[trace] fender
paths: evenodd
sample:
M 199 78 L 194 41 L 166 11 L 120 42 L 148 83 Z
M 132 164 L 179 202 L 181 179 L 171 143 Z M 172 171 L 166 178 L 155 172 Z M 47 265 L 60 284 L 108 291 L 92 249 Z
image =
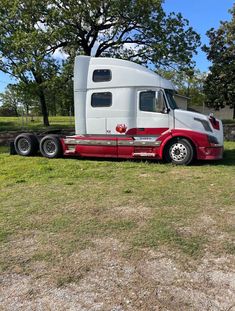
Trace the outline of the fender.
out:
M 173 138 L 179 137 L 188 139 L 194 146 L 197 152 L 198 150 L 198 146 L 205 147 L 209 147 L 210 145 L 208 139 L 207 134 L 201 133 L 195 131 L 184 129 L 173 129 L 168 132 L 164 133 L 164 135 L 160 136 L 158 140 L 162 141 L 160 148 L 159 153 L 160 158 L 163 158 L 163 155 L 164 149 L 167 143 Z

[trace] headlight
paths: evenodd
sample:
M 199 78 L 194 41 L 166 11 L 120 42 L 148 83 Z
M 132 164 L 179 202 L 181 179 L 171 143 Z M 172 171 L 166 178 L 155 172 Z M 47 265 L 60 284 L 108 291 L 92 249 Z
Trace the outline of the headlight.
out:
M 211 135 L 207 135 L 209 143 L 214 145 L 218 145 L 219 143 L 216 137 Z

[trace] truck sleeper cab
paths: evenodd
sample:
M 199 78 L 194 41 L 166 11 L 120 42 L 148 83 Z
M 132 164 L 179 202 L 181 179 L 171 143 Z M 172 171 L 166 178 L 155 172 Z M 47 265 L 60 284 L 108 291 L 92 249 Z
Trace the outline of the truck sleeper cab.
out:
M 222 122 L 211 116 L 205 116 L 201 114 L 178 109 L 174 97 L 175 89 L 172 83 L 149 70 L 135 63 L 118 59 L 106 58 L 95 58 L 87 56 L 76 56 L 74 67 L 74 97 L 75 119 L 75 135 L 66 137 L 55 135 L 48 135 L 39 140 L 28 134 L 21 134 L 15 140 L 15 148 L 17 153 L 23 155 L 30 155 L 36 153 L 39 148 L 42 155 L 51 158 L 62 156 L 122 158 L 162 159 L 177 164 L 190 164 L 193 159 L 208 160 L 221 159 L 223 154 L 223 131 Z

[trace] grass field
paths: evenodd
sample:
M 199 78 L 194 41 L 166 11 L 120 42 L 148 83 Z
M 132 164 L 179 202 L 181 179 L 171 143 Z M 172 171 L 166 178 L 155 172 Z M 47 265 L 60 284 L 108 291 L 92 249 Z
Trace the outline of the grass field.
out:
M 233 262 L 235 251 L 233 240 L 235 196 L 235 143 L 227 142 L 224 161 L 216 163 L 198 163 L 192 166 L 180 167 L 158 163 L 143 162 L 64 159 L 49 160 L 41 157 L 28 158 L 0 153 L 0 236 L 1 250 L 0 255 L 2 291 L 0 295 L 0 307 L 9 306 L 8 310 L 28 310 L 41 307 L 45 310 L 215 310 L 231 310 L 235 302 L 232 293 L 234 286 Z M 7 151 L 2 148 L 0 152 Z
M 32 118 L 30 117 L 27 118 L 27 120 L 25 116 L 22 120 L 22 117 L 0 117 L 0 132 L 6 131 L 23 130 L 41 130 L 48 129 L 48 127 L 47 128 L 43 126 L 43 121 L 42 117 L 34 117 L 32 122 Z M 49 117 L 50 127 L 51 129 L 56 128 L 60 129 L 61 128 L 74 128 L 74 117 L 58 116 L 52 116 L 54 117 Z

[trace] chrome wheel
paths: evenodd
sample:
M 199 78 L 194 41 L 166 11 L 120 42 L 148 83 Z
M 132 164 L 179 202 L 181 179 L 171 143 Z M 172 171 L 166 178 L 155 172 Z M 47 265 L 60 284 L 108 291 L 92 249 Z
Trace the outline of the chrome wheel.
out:
M 14 141 L 14 146 L 17 154 L 19 155 L 26 156 L 30 156 L 35 155 L 37 154 L 39 145 L 37 137 L 33 134 L 29 133 L 22 133 L 17 136 Z
M 60 137 L 52 134 L 50 135 L 48 135 L 42 138 L 40 142 L 40 151 L 43 156 L 49 158 L 57 158 L 62 156 L 63 154 L 63 150 L 62 145 L 60 139 Z
M 57 147 L 54 141 L 49 139 L 47 140 L 45 140 L 43 146 L 44 151 L 47 155 L 52 157 L 56 154 L 57 150 Z
M 168 162 L 170 162 L 177 165 L 187 165 L 191 163 L 195 155 L 193 145 L 187 139 L 183 138 L 175 138 L 174 140 L 170 141 L 166 147 L 164 155 L 164 159 Z
M 25 138 L 23 137 L 19 139 L 17 145 L 18 149 L 22 155 L 30 153 L 29 152 L 31 147 L 30 142 Z
M 188 154 L 188 150 L 186 146 L 183 143 L 177 142 L 170 147 L 169 152 L 171 159 L 176 162 L 183 162 L 186 158 L 187 160 Z

